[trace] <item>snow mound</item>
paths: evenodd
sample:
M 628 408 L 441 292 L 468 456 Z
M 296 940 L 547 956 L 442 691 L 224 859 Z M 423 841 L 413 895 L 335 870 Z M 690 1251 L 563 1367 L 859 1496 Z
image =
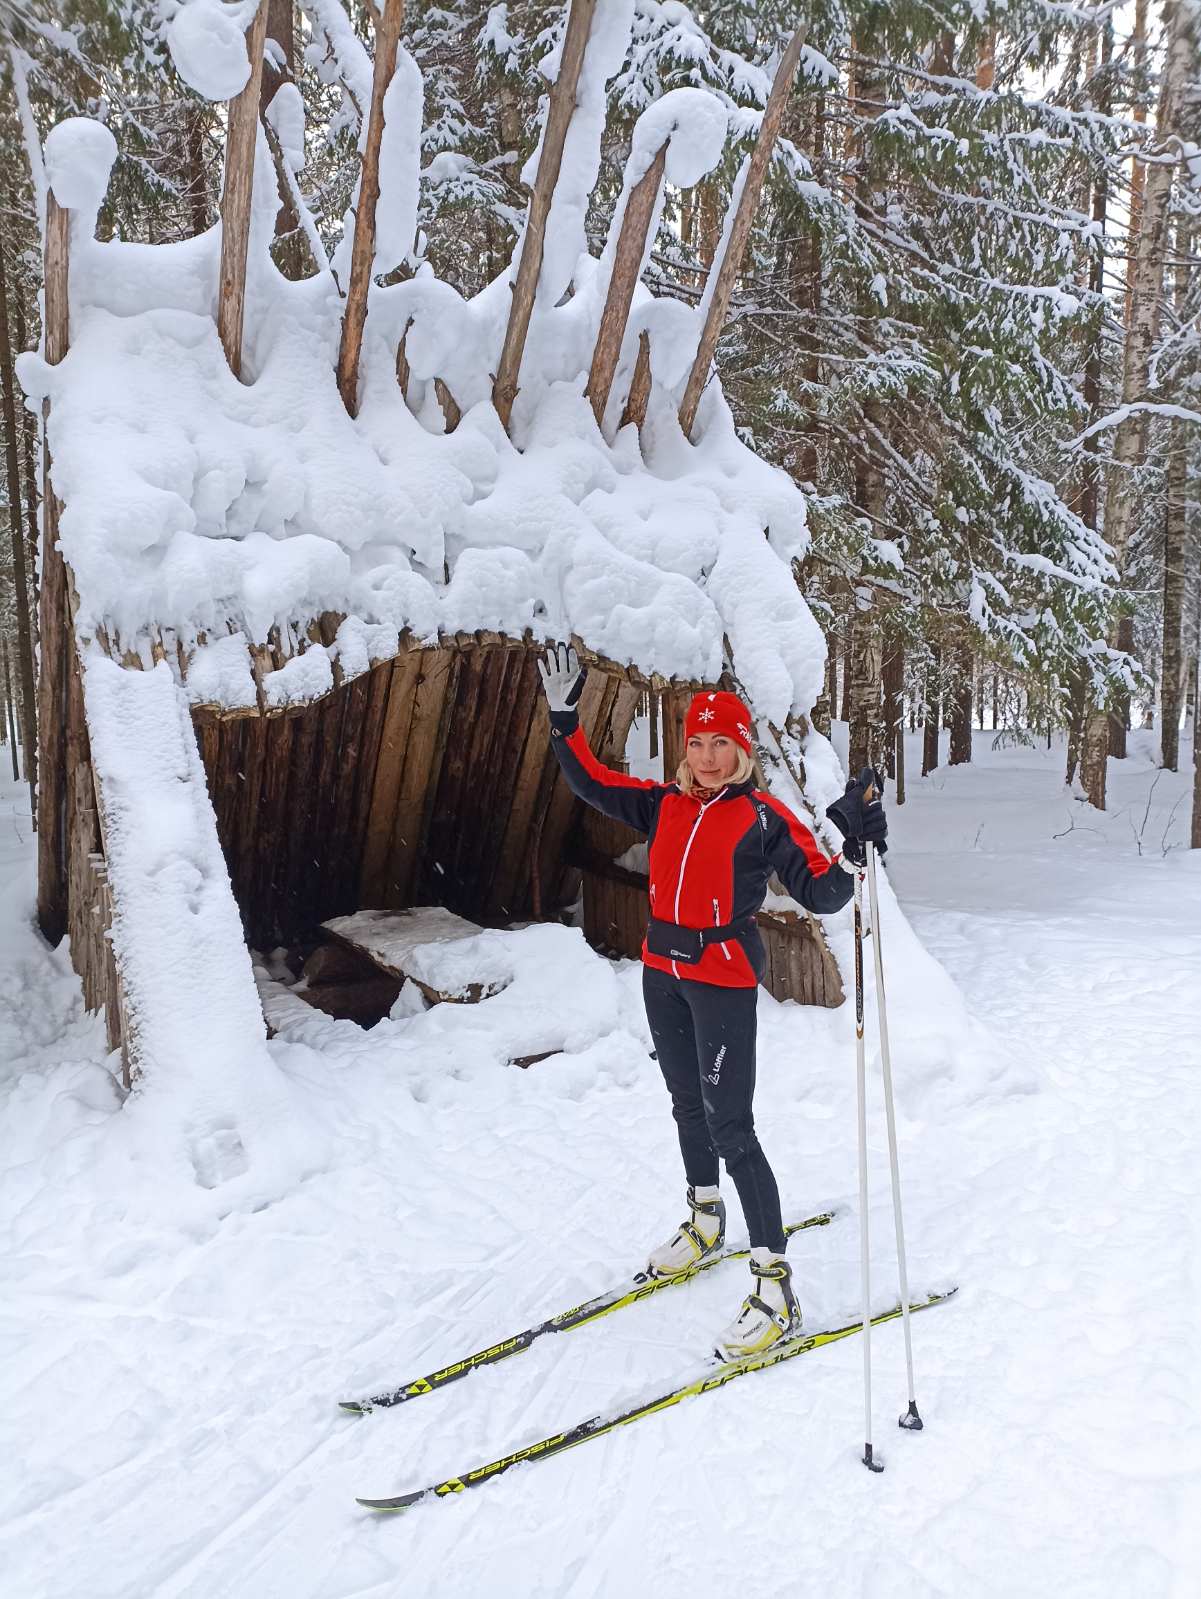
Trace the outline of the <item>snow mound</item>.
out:
M 207 642 L 237 632 L 256 645 L 291 622 L 303 636 L 319 614 L 340 611 L 377 641 L 406 629 L 419 641 L 481 628 L 548 641 L 574 635 L 613 661 L 670 677 L 712 681 L 724 670 L 727 640 L 757 711 L 781 726 L 791 710 L 809 711 L 820 690 L 825 644 L 793 580 L 792 564 L 808 547 L 804 499 L 789 478 L 742 445 L 716 380 L 708 386 L 692 443 L 681 435 L 675 408 L 699 338 L 699 312 L 638 289 L 603 429 L 584 393 L 626 197 L 665 139 L 676 179 L 706 171 L 721 153 L 726 111 L 701 89 L 669 93 L 641 116 L 610 238 L 600 261 L 580 253 L 567 213 L 557 224 L 523 361 L 510 438 L 490 402 L 510 298 L 508 272 L 470 300 L 422 268 L 407 282 L 372 289 L 361 363 L 359 416 L 348 416 L 334 383 L 342 301 L 329 268 L 298 284 L 280 277 L 266 247 L 279 198 L 264 140 L 260 138 L 241 382 L 230 372 L 215 329 L 220 228 L 185 243 L 152 247 L 73 236 L 71 350 L 55 368 L 29 353 L 17 365 L 31 407 L 49 398 L 54 485 L 63 504 L 60 542 L 77 581 L 79 632 L 135 648 L 158 626 L 199 656 L 200 698 L 246 705 L 246 676 Z M 384 218 L 376 270 L 393 266 L 412 252 L 419 156 L 415 134 L 420 73 L 402 54 L 383 157 Z M 83 213 L 95 210 L 112 149 L 108 132 L 79 118 L 51 136 L 52 180 Z M 588 49 L 583 97 L 599 105 L 629 28 L 629 0 L 613 0 Z M 651 334 L 655 383 L 643 436 L 616 422 L 642 330 Z M 328 687 L 328 663 L 317 658 L 271 685 L 272 703 L 289 704 Z M 568 212 L 591 190 L 593 167 L 570 148 L 560 189 Z M 303 136 L 286 99 L 271 120 L 294 160 Z M 463 412 L 455 431 L 446 433 L 438 380 Z M 198 28 L 209 9 L 192 0 L 172 26 Z M 411 376 L 404 396 L 395 377 L 401 339 Z M 230 8 L 221 25 L 236 32 L 240 14 Z

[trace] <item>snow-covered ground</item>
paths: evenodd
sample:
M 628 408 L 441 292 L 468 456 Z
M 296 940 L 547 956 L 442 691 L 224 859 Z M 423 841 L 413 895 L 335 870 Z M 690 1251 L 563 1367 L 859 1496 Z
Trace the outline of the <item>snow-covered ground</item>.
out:
M 635 966 L 611 967 L 560 928 L 500 936 L 516 981 L 481 1006 L 398 1016 L 367 1034 L 280 997 L 281 1035 L 270 1047 L 325 1155 L 321 1168 L 260 1209 L 221 1212 L 220 1185 L 199 1205 L 164 1184 L 165 1166 L 142 1160 L 106 1065 L 101 1023 L 83 1015 L 64 953 L 48 954 L 32 932 L 33 850 L 24 791 L 0 789 L 0 1210 L 4 1255 L 0 1313 L 0 1591 L 17 1599 L 365 1599 L 365 1595 L 612 1596 L 705 1599 L 767 1584 L 775 1594 L 974 1599 L 1194 1599 L 1201 1585 L 1201 1223 L 1201 854 L 1178 847 L 1187 837 L 1187 777 L 1157 776 L 1144 735 L 1111 777 L 1113 809 L 1103 820 L 1063 794 L 1061 749 L 994 751 L 981 733 L 974 765 L 911 781 L 909 804 L 893 814 L 891 883 L 917 932 L 954 979 L 966 1003 L 884 918 L 913 1291 L 960 1283 L 958 1299 L 913 1321 L 922 1436 L 896 1430 L 906 1381 L 899 1325 L 875 1334 L 876 1441 L 888 1468 L 879 1478 L 861 1468 L 861 1346 L 852 1339 L 651 1418 L 602 1441 L 397 1519 L 360 1512 L 353 1495 L 396 1493 L 462 1470 L 693 1371 L 745 1290 L 737 1264 L 398 1410 L 355 1420 L 333 1401 L 422 1372 L 612 1285 L 680 1218 L 682 1178 L 665 1094 L 647 1048 Z M 793 1243 L 794 1268 L 810 1327 L 852 1319 L 858 1296 L 853 1054 L 849 1014 L 783 1007 L 761 996 L 759 1131 L 780 1177 L 788 1217 L 842 1205 L 840 1220 Z M 896 1295 L 879 1084 L 872 1107 L 876 1301 Z M 507 1058 L 557 1044 L 567 1052 L 521 1072 Z

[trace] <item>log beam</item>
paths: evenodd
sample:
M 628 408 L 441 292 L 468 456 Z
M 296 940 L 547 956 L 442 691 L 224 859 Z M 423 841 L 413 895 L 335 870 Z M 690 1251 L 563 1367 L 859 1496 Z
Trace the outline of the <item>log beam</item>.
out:
M 230 103 L 224 181 L 221 208 L 222 227 L 218 303 L 218 333 L 231 370 L 237 378 L 241 373 L 246 277 L 262 69 L 269 0 L 262 0 L 248 34 L 250 76 L 242 92 Z
M 680 425 L 686 438 L 690 438 L 701 398 L 715 354 L 718 337 L 726 317 L 735 282 L 739 273 L 771 156 L 798 67 L 800 55 L 808 30 L 803 25 L 793 36 L 778 67 L 732 223 L 727 246 L 723 256 L 679 412 Z
M 49 448 L 43 451 L 43 534 L 39 606 L 40 667 L 38 683 L 39 779 L 37 802 L 38 848 L 38 923 L 46 940 L 56 946 L 68 929 L 67 843 L 65 809 L 67 765 L 66 736 L 67 675 L 71 665 L 66 570 L 57 540 L 60 506 L 52 487 Z M 67 353 L 69 338 L 68 270 L 69 264 L 69 212 L 57 203 L 52 191 L 47 193 L 44 282 L 45 306 L 44 347 L 46 363 L 56 365 Z
M 356 209 L 349 282 L 343 320 L 337 371 L 338 388 L 349 416 L 357 416 L 359 363 L 375 254 L 376 215 L 380 193 L 379 174 L 380 150 L 384 125 L 384 97 L 394 74 L 404 14 L 404 0 L 385 0 L 377 22 L 372 91 Z
M 508 324 L 493 387 L 493 404 L 507 432 L 510 428 L 513 405 L 518 391 L 520 367 L 542 266 L 547 221 L 559 175 L 567 130 L 575 107 L 578 80 L 591 29 L 596 0 L 572 0 L 557 78 L 550 92 L 547 121 L 515 280 Z
M 651 390 L 651 375 L 649 334 L 644 329 L 639 336 L 639 348 L 630 388 L 621 420 L 621 427 L 633 423 L 640 431 L 645 421 Z
M 586 393 L 591 402 L 598 427 L 602 426 L 605 411 L 616 370 L 634 293 L 644 258 L 647 236 L 664 176 L 667 147 L 666 140 L 659 149 L 647 171 L 629 193 L 616 246 L 605 305 L 598 331 Z

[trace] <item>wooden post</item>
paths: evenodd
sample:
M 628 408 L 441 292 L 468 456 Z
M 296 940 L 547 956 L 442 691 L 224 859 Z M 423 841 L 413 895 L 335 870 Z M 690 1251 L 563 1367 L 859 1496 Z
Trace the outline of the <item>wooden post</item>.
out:
M 248 33 L 250 76 L 242 92 L 230 103 L 224 181 L 221 208 L 222 230 L 218 306 L 218 332 L 232 372 L 240 378 L 241 370 L 246 273 L 263 56 L 269 0 L 263 0 Z
M 679 412 L 680 424 L 685 437 L 690 436 L 743 257 L 774 145 L 797 69 L 808 27 L 802 26 L 794 35 L 778 67 L 732 225 L 727 247 L 722 259 L 698 347 Z
M 509 431 L 513 406 L 518 390 L 520 367 L 542 266 L 546 226 L 560 170 L 566 134 L 574 108 L 579 75 L 591 29 L 596 0 L 572 0 L 557 79 L 550 92 L 547 121 L 515 280 L 509 320 L 493 387 L 493 403 L 505 429 Z
M 632 423 L 641 430 L 645 420 L 651 389 L 650 349 L 648 333 L 644 330 L 639 334 L 639 350 L 628 396 L 621 420 L 622 427 Z
M 375 253 L 376 215 L 379 198 L 379 156 L 384 125 L 383 100 L 394 73 L 404 14 L 404 0 L 386 0 L 376 26 L 376 44 L 371 98 L 356 210 L 349 282 L 343 320 L 337 371 L 338 388 L 349 416 L 358 416 L 358 369 Z
M 606 301 L 599 327 L 586 393 L 591 400 L 598 427 L 603 426 L 603 419 L 618 361 L 634 292 L 640 273 L 649 228 L 664 175 L 667 145 L 665 140 L 648 169 L 629 194 L 615 251 Z
M 38 850 L 38 922 L 43 934 L 52 946 L 60 942 L 67 928 L 67 873 L 65 828 L 67 671 L 70 664 L 67 585 L 64 562 L 57 543 L 59 504 L 51 486 L 49 449 L 44 451 L 43 526 L 39 620 L 41 655 L 38 685 L 39 775 L 37 802 Z M 45 307 L 44 356 L 50 366 L 59 363 L 67 352 L 69 340 L 68 268 L 69 262 L 69 213 L 47 192 L 44 280 Z

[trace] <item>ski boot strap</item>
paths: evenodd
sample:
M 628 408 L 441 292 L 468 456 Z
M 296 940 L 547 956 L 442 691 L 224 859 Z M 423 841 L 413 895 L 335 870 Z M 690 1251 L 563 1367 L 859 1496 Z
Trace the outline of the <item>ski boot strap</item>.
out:
M 720 1197 L 710 1200 L 701 1201 L 696 1198 L 694 1186 L 688 1186 L 687 1197 L 690 1208 L 694 1213 L 717 1217 L 721 1215 L 724 1208 L 723 1202 Z

